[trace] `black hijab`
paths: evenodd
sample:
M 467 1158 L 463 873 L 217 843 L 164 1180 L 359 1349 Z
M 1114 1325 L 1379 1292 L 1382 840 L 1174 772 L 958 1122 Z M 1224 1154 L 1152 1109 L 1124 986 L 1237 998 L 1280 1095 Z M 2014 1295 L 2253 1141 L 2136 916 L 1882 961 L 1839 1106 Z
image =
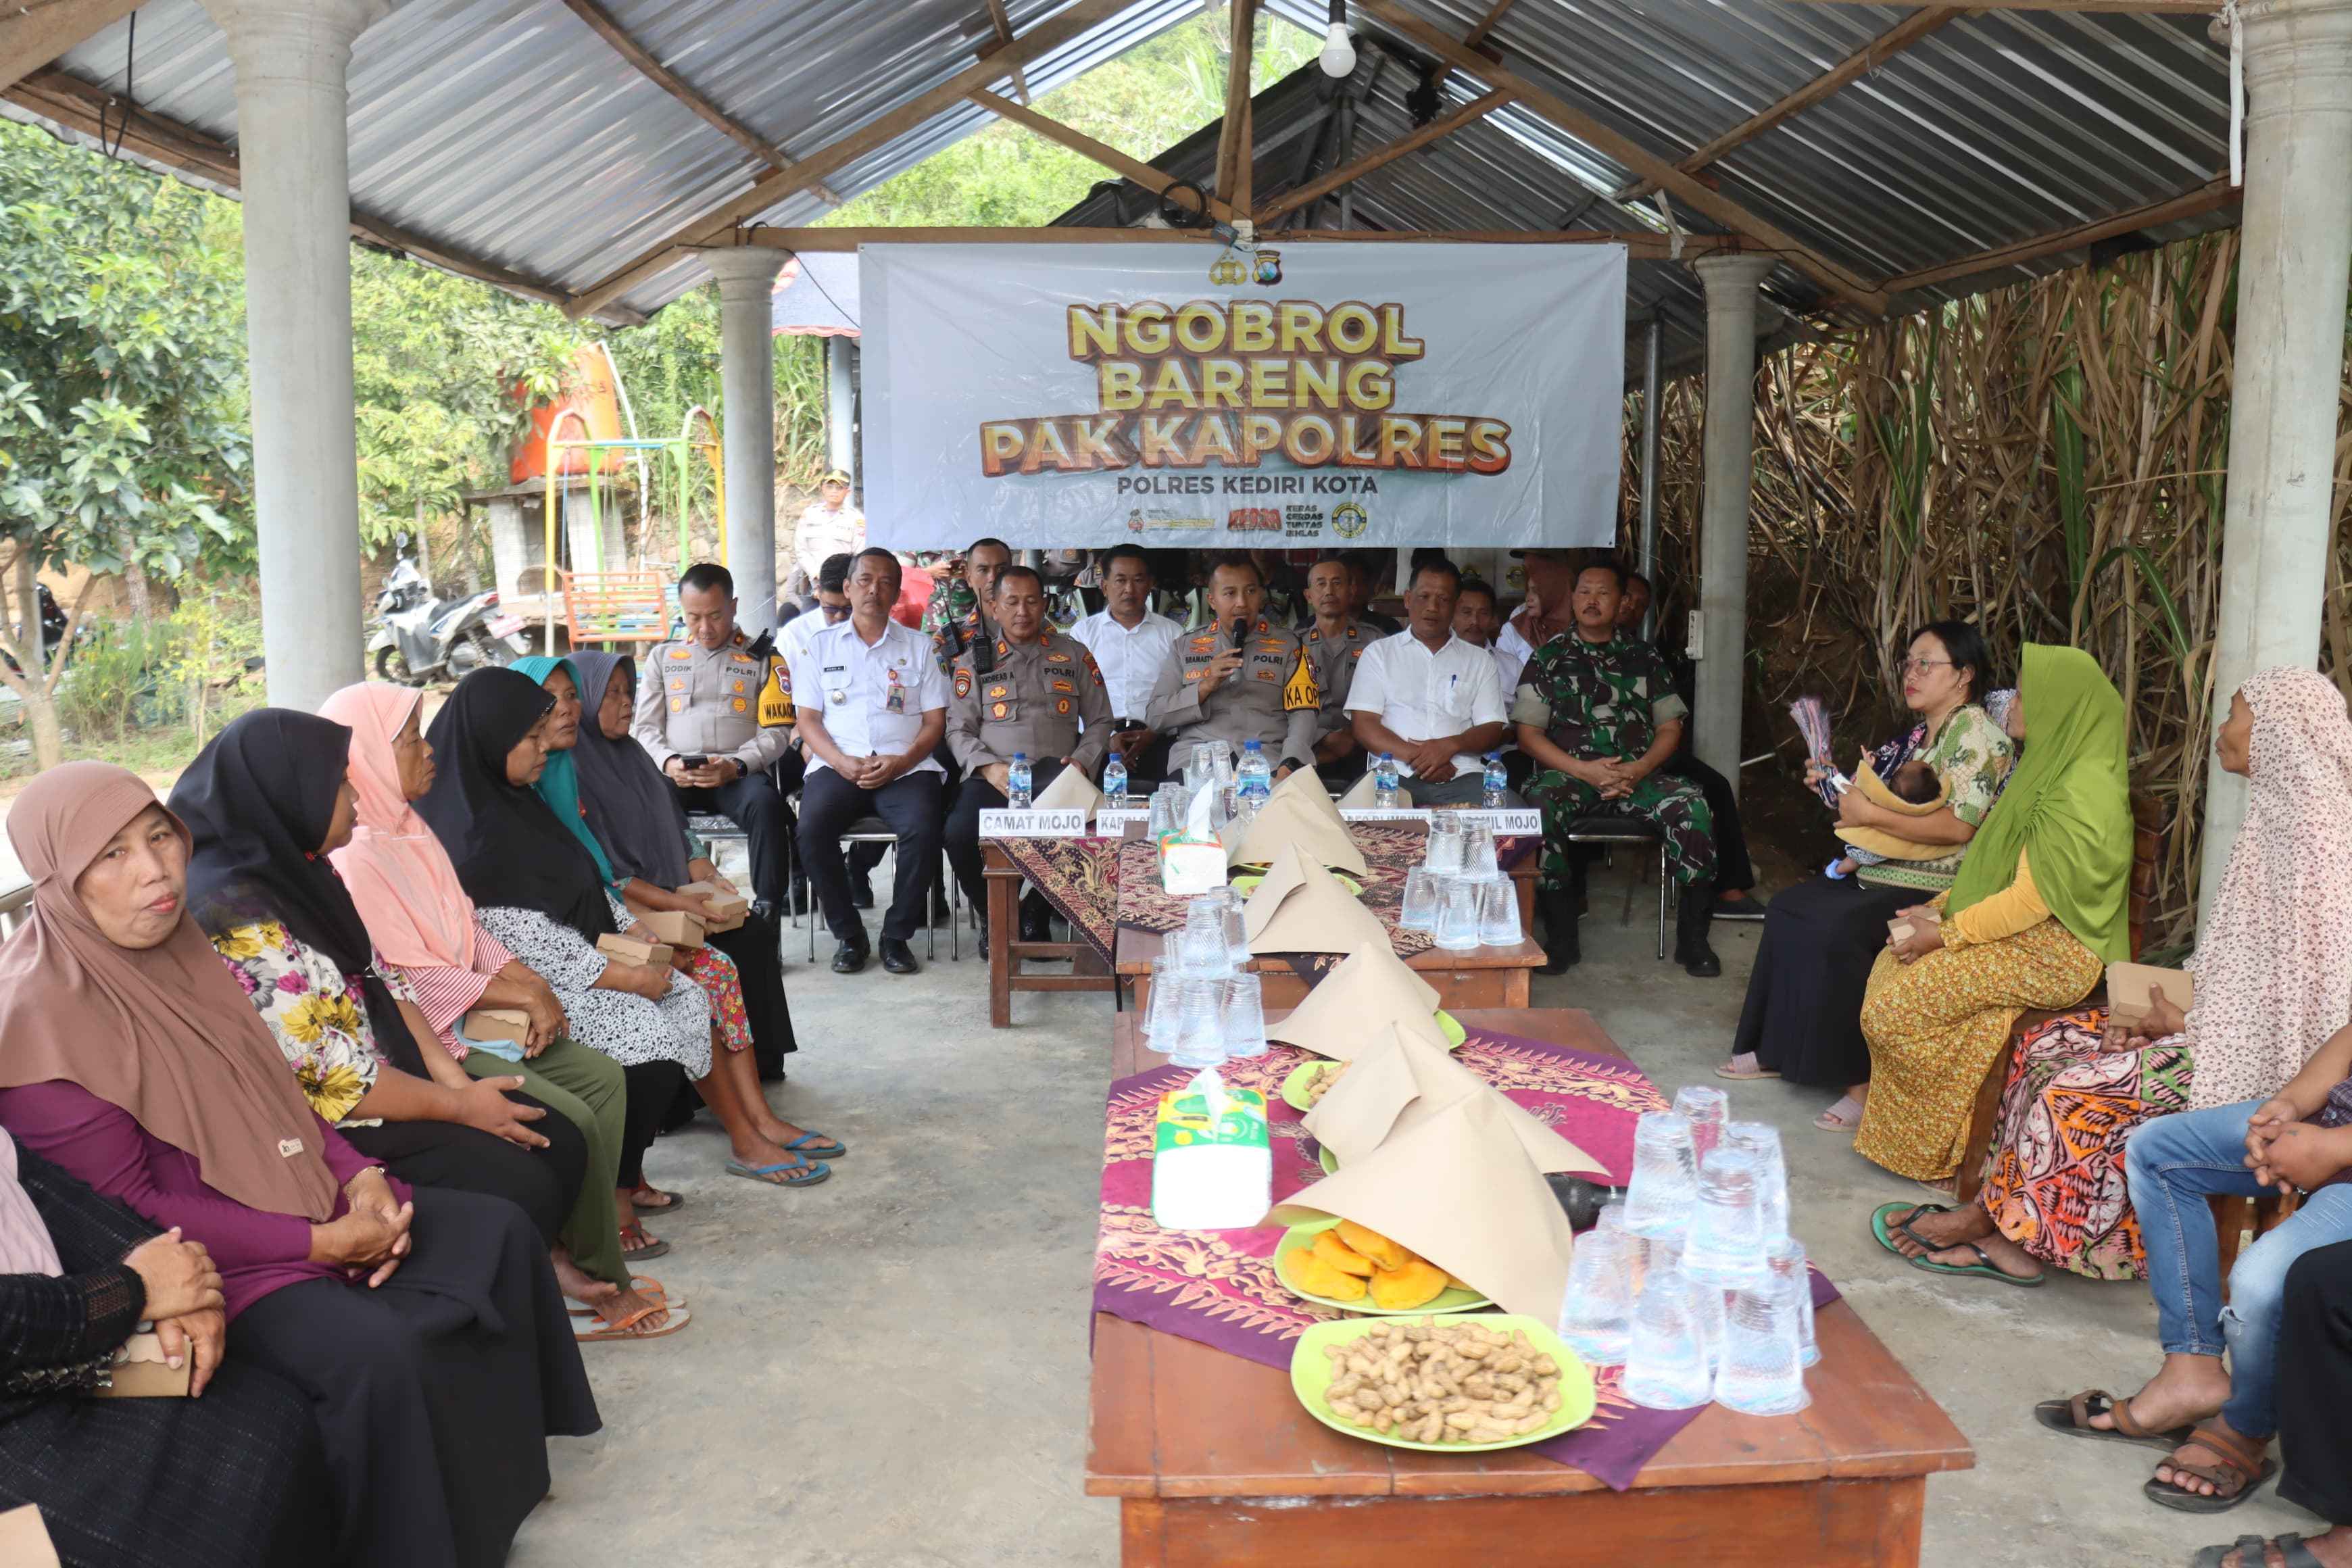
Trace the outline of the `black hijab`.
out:
M 328 957 L 363 996 L 375 1048 L 397 1068 L 422 1077 L 425 1070 L 416 1043 L 387 985 L 374 967 L 373 946 L 362 917 L 320 846 L 327 837 L 346 771 L 352 731 L 341 724 L 293 710 L 266 708 L 240 716 L 223 730 L 179 778 L 168 803 L 193 836 L 187 889 L 188 909 L 211 937 L 260 921 L 278 921 L 298 941 Z
M 466 676 L 435 718 L 426 734 L 439 764 L 434 785 L 413 806 L 441 838 L 467 893 L 479 906 L 537 910 L 591 940 L 615 931 L 601 874 L 587 851 L 530 786 L 510 784 L 506 774 L 507 754 L 553 706 L 555 699 L 537 682 L 513 669 L 489 666 Z
M 587 822 L 605 852 L 618 879 L 636 878 L 671 890 L 688 881 L 687 818 L 677 790 L 662 775 L 650 756 L 632 736 L 614 741 L 604 735 L 597 718 L 612 680 L 625 678 L 635 687 L 635 662 L 627 657 L 590 651 L 570 656 L 581 684 L 582 721 L 572 757 Z

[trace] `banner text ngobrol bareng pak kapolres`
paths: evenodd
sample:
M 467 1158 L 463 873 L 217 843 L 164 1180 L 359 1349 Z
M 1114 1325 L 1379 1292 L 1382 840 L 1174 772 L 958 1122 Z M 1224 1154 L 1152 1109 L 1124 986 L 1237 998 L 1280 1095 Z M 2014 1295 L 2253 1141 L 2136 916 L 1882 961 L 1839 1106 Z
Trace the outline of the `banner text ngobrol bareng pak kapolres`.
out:
M 1272 455 L 1302 468 L 1335 468 L 1497 474 L 1510 466 L 1509 424 L 1489 416 L 1395 412 L 1397 368 L 1423 357 L 1424 343 L 1406 335 L 1403 306 L 1392 303 L 1196 300 L 1174 308 L 1158 300 L 1070 306 L 1066 311 L 1069 357 L 1097 366 L 1099 413 L 984 421 L 980 427 L 982 471 L 986 478 L 1127 468 L 1253 468 Z

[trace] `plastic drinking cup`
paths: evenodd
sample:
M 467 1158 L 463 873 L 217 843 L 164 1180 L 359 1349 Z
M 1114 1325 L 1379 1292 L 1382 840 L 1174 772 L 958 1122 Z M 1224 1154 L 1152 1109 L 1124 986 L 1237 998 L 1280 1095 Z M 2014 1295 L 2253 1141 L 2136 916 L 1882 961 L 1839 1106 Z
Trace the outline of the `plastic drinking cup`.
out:
M 1763 1238 L 1768 1247 L 1789 1237 L 1789 1192 L 1784 1152 L 1778 1130 L 1769 1124 L 1751 1121 L 1734 1121 L 1724 1124 L 1720 1146 L 1738 1149 L 1752 1155 L 1758 1161 Z
M 1695 1281 L 1727 1289 L 1759 1289 L 1767 1279 L 1759 1163 L 1753 1155 L 1741 1150 L 1718 1147 L 1699 1162 L 1696 1200 L 1685 1237 L 1684 1271 Z
M 1152 958 L 1143 1027 L 1146 1039 L 1157 1042 L 1165 1039 L 1172 1041 L 1173 1015 L 1170 987 L 1177 974 L 1178 966 L 1171 950 Z M 1155 1043 L 1154 1049 L 1163 1048 Z
M 1759 1415 L 1792 1415 L 1811 1403 L 1803 1383 L 1795 1303 L 1782 1283 L 1769 1280 L 1758 1289 L 1734 1290 L 1727 1305 L 1724 1342 L 1715 1391 L 1717 1402 L 1742 1413 Z
M 1507 878 L 1490 876 L 1472 883 L 1478 890 L 1479 924 L 1478 935 L 1481 945 L 1505 947 L 1517 945 L 1523 939 L 1516 885 Z
M 1625 1201 L 1624 1224 L 1628 1232 L 1646 1237 L 1676 1237 L 1685 1232 L 1696 1199 L 1696 1168 L 1688 1118 L 1674 1110 L 1643 1112 L 1637 1122 L 1632 1171 Z
M 1436 947 L 1449 951 L 1466 951 L 1480 946 L 1479 923 L 1478 884 L 1457 875 L 1446 875 L 1440 879 L 1439 908 L 1434 935 Z
M 1688 1116 L 1693 1123 L 1694 1145 L 1696 1157 L 1702 1162 L 1720 1139 L 1722 1126 L 1728 1119 L 1728 1098 L 1726 1091 L 1710 1086 L 1686 1086 L 1677 1090 L 1673 1103 L 1674 1109 Z
M 1424 862 L 1432 871 L 1448 877 L 1458 875 L 1463 868 L 1463 844 L 1459 822 L 1450 812 L 1434 813 L 1427 841 Z
M 1224 982 L 1223 978 L 1181 974 L 1172 981 L 1174 1015 L 1171 1025 L 1174 1038 L 1163 1048 L 1173 1065 L 1193 1068 L 1216 1066 L 1225 1060 L 1222 1030 L 1222 1007 Z
M 1438 909 L 1438 877 L 1424 865 L 1417 865 L 1408 869 L 1399 918 L 1399 925 L 1402 930 L 1434 932 Z
M 1261 977 L 1254 973 L 1236 973 L 1223 980 L 1221 1029 L 1223 1054 L 1229 1059 L 1265 1056 L 1269 1047 L 1265 1034 Z
M 1769 1269 L 1795 1303 L 1801 1365 L 1811 1367 L 1822 1358 L 1815 1334 L 1814 1309 L 1808 1258 L 1802 1244 L 1784 1236 L 1768 1249 L 1767 1258 Z
M 1586 1362 L 1601 1366 L 1622 1364 L 1627 1357 L 1633 1295 L 1631 1256 L 1633 1239 L 1622 1231 L 1597 1230 L 1577 1238 L 1573 1246 L 1570 1276 L 1560 1309 L 1558 1331 L 1562 1340 Z
M 1652 1268 L 1633 1307 L 1622 1393 L 1634 1404 L 1654 1409 L 1688 1409 L 1706 1404 L 1713 1396 L 1713 1382 L 1705 1351 L 1696 1285 L 1676 1268 Z

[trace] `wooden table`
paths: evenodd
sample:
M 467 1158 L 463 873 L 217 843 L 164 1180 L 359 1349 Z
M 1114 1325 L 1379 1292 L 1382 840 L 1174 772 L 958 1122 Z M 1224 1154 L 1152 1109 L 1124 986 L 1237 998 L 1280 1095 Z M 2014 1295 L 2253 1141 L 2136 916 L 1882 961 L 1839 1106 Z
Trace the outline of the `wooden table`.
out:
M 989 1020 L 992 1027 L 1008 1027 L 1012 1021 L 1012 992 L 1117 991 L 1118 979 L 1105 969 L 1093 949 L 1083 941 L 1031 942 L 1020 940 L 1018 910 L 1023 874 L 997 843 L 983 841 L 983 872 L 987 896 L 989 990 Z M 1029 974 L 1021 970 L 1023 961 L 1062 961 L 1073 963 L 1072 973 L 1058 974 Z
M 1405 961 L 1408 966 L 1438 991 L 1440 1007 L 1457 1014 L 1465 1008 L 1524 1009 L 1528 1005 L 1531 973 L 1545 961 L 1542 948 L 1533 942 L 1525 940 L 1511 947 L 1486 947 L 1451 952 L 1432 947 Z M 1118 978 L 1129 986 L 1135 1012 L 1149 1006 L 1150 962 L 1165 950 L 1166 934 L 1121 929 L 1117 933 L 1114 965 Z M 1253 957 L 1247 968 L 1263 975 L 1264 1005 L 1269 1010 L 1292 1008 L 1303 1001 L 1309 988 L 1282 958 Z
M 1332 1432 L 1300 1408 L 1284 1372 L 1105 1314 L 1096 1314 L 1087 1494 L 1119 1498 L 1124 1568 L 1220 1568 L 1246 1562 L 1291 1568 L 1421 1568 L 1454 1563 L 1540 1568 L 1589 1564 L 1909 1565 L 1917 1563 L 1927 1474 L 1971 1468 L 1974 1453 L 1951 1422 L 1843 1300 L 1816 1317 L 1822 1361 L 1806 1375 L 1813 1404 L 1796 1417 L 1759 1418 L 1710 1406 L 1654 1456 L 1627 1492 L 1612 1492 L 1587 1473 L 1527 1454 L 1440 1455 L 1390 1448 Z M 1584 1011 L 1549 1009 L 1461 1013 L 1465 1027 L 1504 1030 L 1622 1057 Z M 1116 1020 L 1112 1071 L 1121 1077 L 1163 1061 L 1141 1045 L 1132 1012 Z

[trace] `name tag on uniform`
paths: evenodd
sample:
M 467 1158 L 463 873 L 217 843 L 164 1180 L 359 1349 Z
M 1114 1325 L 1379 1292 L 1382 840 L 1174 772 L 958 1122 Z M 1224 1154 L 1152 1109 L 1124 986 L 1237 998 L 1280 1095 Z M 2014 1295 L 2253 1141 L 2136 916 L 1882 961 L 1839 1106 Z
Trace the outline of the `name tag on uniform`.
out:
M 300 1155 L 304 1151 L 305 1146 L 303 1141 L 298 1137 L 279 1140 L 278 1146 L 281 1158 L 291 1158 Z
M 898 670 L 893 667 L 887 672 L 887 686 L 884 701 L 885 711 L 893 714 L 904 714 L 907 710 L 907 695 L 905 688 L 900 682 Z
M 980 833 L 982 837 L 1065 838 L 1084 837 L 1087 830 L 1087 811 L 1083 807 L 1074 808 L 1016 810 L 982 810 L 980 814 Z
M 1541 833 L 1540 812 L 1534 809 L 1479 809 L 1455 810 L 1452 815 L 1465 824 L 1477 824 L 1488 826 L 1496 837 L 1534 836 Z
M 1343 820 L 1349 822 L 1396 822 L 1406 821 L 1428 823 L 1433 818 L 1431 809 L 1401 807 L 1344 807 L 1339 808 Z

